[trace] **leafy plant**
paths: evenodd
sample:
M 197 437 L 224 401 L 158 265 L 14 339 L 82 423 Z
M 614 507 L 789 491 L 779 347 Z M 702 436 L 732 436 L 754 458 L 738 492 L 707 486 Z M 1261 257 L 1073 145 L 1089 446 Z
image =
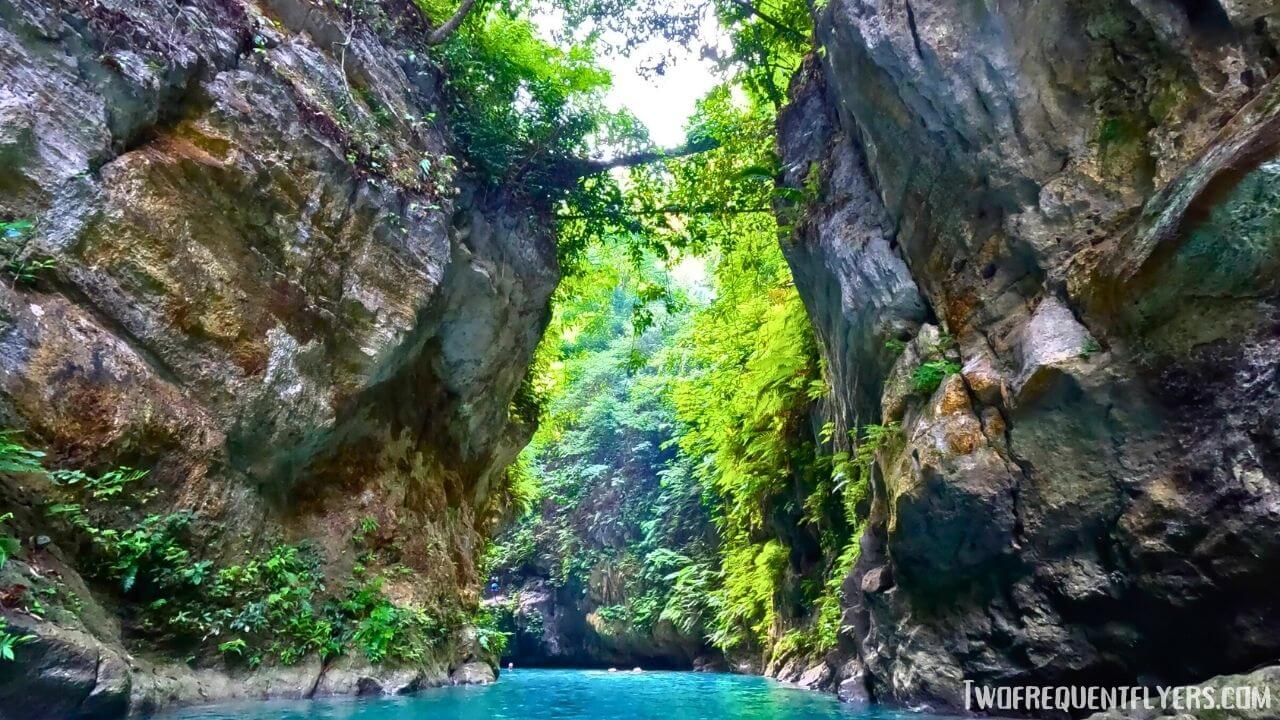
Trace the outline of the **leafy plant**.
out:
M 0 630 L 0 660 L 7 661 L 14 661 L 16 657 L 15 649 L 19 646 L 33 641 L 37 638 L 33 635 L 19 635 L 11 633 L 6 630 Z
M 477 642 L 484 650 L 490 653 L 495 657 L 501 657 L 505 651 L 510 635 L 500 629 L 498 617 L 492 611 L 486 610 L 478 614 L 475 619 L 475 623 Z
M 705 626 L 720 607 L 720 598 L 712 592 L 719 582 L 719 576 L 708 563 L 691 562 L 663 579 L 672 583 L 670 592 L 661 611 L 660 619 L 670 622 L 683 633 L 690 634 Z
M 960 365 L 952 361 L 943 359 L 928 361 L 921 364 L 914 370 L 911 376 L 912 387 L 915 392 L 925 395 L 929 395 L 936 391 L 946 377 L 960 371 Z
M 563 49 L 542 39 L 532 21 L 499 4 L 472 12 L 451 37 L 431 50 L 448 69 L 445 86 L 452 106 L 452 127 L 466 148 L 466 155 L 473 165 L 492 180 L 516 181 L 534 193 L 562 192 L 570 187 L 554 175 L 557 164 L 565 159 L 586 156 L 589 136 L 611 122 L 612 116 L 603 105 L 603 92 L 610 82 L 609 74 L 597 65 L 590 44 L 579 44 Z M 437 25 L 454 13 L 453 0 L 414 0 L 422 10 Z
M 92 476 L 80 470 L 55 470 L 49 473 L 50 479 L 56 484 L 68 487 L 82 486 L 93 500 L 104 500 L 120 495 L 128 484 L 135 482 L 147 476 L 149 471 L 123 467 L 110 470 L 99 476 Z
M 242 656 L 247 646 L 246 640 L 240 638 L 235 639 L 223 642 L 218 645 L 218 651 L 227 654 L 231 654 L 237 656 Z
M 144 471 L 121 468 L 96 476 L 77 471 L 60 471 L 56 477 L 61 486 L 84 489 L 86 503 L 59 503 L 48 508 L 51 516 L 66 518 L 89 539 L 99 560 L 93 572 L 116 583 L 139 609 L 139 625 L 159 640 L 181 648 L 232 635 L 215 646 L 224 657 L 254 667 L 271 657 L 288 666 L 311 654 L 325 658 L 360 649 L 373 662 L 421 662 L 446 629 L 420 609 L 396 605 L 382 594 L 380 581 L 373 580 L 349 589 L 343 598 L 329 597 L 315 554 L 308 546 L 278 545 L 262 553 L 247 553 L 242 563 L 219 568 L 211 560 L 194 557 L 192 527 L 195 518 L 191 513 L 149 514 L 127 527 L 103 527 L 99 507 L 116 502 L 124 487 L 146 475 Z M 376 524 L 366 519 L 360 530 L 376 533 Z
M 362 652 L 370 662 L 378 663 L 390 660 L 398 662 L 419 662 L 425 659 L 430 648 L 442 639 L 444 628 L 421 609 L 397 606 L 383 595 L 381 581 L 375 580 L 349 589 L 347 596 L 335 605 L 339 620 L 337 627 L 349 627 L 350 643 Z
M 119 580 L 122 591 L 128 593 L 134 590 L 140 577 L 145 581 L 142 590 L 145 594 L 157 593 L 180 585 L 190 577 L 190 554 L 178 538 L 192 521 L 191 513 L 176 513 L 168 515 L 148 515 L 135 527 L 123 531 L 91 528 L 91 535 L 108 560 L 103 570 L 106 574 Z
M 0 569 L 4 566 L 10 557 L 21 551 L 21 544 L 19 540 L 11 535 L 0 535 Z M 12 512 L 0 515 L 0 527 L 13 518 Z
M 18 474 L 43 473 L 44 469 L 42 462 L 46 453 L 31 449 L 14 439 L 19 433 L 14 430 L 0 431 L 0 473 Z
M 29 220 L 18 219 L 14 220 L 0 221 L 0 238 L 12 240 L 21 238 L 33 228 L 33 224 Z
M 34 226 L 30 221 L 22 219 L 0 221 L 0 247 L 6 255 L 3 267 L 13 278 L 14 283 L 30 284 L 36 281 L 40 272 L 54 268 L 58 263 L 52 258 L 23 257 L 24 241 Z
M 6 271 L 11 274 L 14 279 L 15 283 L 30 284 L 38 280 L 41 272 L 57 268 L 57 261 L 52 258 L 46 257 L 44 258 L 10 259 L 4 266 Z

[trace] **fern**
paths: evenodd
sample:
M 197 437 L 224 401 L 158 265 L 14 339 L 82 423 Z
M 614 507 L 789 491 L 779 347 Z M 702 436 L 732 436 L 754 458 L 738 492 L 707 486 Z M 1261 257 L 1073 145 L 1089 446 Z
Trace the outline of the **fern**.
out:
M 0 473 L 20 474 L 41 473 L 45 471 L 42 463 L 45 453 L 28 448 L 14 439 L 20 432 L 15 430 L 0 431 Z
M 947 376 L 959 372 L 961 368 L 957 363 L 947 360 L 935 360 L 923 363 L 914 370 L 911 377 L 912 387 L 915 392 L 925 395 L 931 395 L 940 385 Z

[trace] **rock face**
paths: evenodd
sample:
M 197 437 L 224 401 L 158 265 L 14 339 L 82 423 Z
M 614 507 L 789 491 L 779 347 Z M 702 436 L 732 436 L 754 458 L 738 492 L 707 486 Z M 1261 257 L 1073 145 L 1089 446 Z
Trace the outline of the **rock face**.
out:
M 723 667 L 723 661 L 697 632 L 683 632 L 668 621 L 660 620 L 643 629 L 625 621 L 609 619 L 606 612 L 627 598 L 620 591 L 621 570 L 601 563 L 585 588 L 576 583 L 556 587 L 545 578 L 534 577 L 517 580 L 515 588 L 489 602 L 493 605 L 510 608 L 512 640 L 503 659 L 524 667 L 642 667 L 646 669 L 713 670 Z
M 795 237 L 783 244 L 821 339 L 834 382 L 834 411 L 843 431 L 871 424 L 890 426 L 873 476 L 874 498 L 858 564 L 846 583 L 845 651 L 857 665 L 839 680 L 865 668 L 867 688 L 878 700 L 962 706 L 964 679 L 991 684 L 1186 682 L 1249 669 L 1280 655 L 1280 588 L 1273 580 L 1280 558 L 1280 294 L 1280 8 L 1273 2 L 1094 0 L 1034 3 L 931 0 L 830 0 L 816 14 L 821 54 L 801 69 L 779 127 L 786 185 L 818 190 L 811 204 L 796 209 Z
M 503 659 L 521 666 L 599 667 L 688 669 L 721 664 L 720 654 L 709 646 L 705 626 L 681 627 L 660 615 L 669 599 L 656 579 L 673 571 L 645 566 L 645 528 L 665 521 L 661 534 L 651 531 L 650 542 L 671 555 L 674 549 L 700 560 L 708 554 L 713 531 L 709 517 L 697 502 L 670 500 L 678 491 L 662 484 L 660 475 L 668 460 L 666 428 L 655 423 L 641 432 L 634 428 L 611 429 L 614 441 L 574 457 L 567 473 L 546 476 L 549 487 L 567 477 L 576 481 L 571 495 L 541 499 L 535 511 L 499 536 L 498 542 L 509 548 L 526 548 L 511 560 L 498 563 L 492 570 L 499 589 L 484 602 L 505 621 L 512 636 Z M 587 414 L 594 424 L 602 420 Z
M 0 217 L 33 223 L 10 251 L 11 268 L 0 286 L 0 421 L 49 451 L 49 464 L 68 467 L 128 465 L 150 469 L 151 508 L 193 510 L 206 554 L 216 560 L 279 538 L 312 541 L 335 563 L 362 517 L 403 540 L 399 560 L 414 571 L 414 582 L 389 582 L 389 595 L 461 607 L 478 599 L 474 559 L 496 513 L 504 469 L 532 431 L 508 412 L 547 320 L 548 298 L 558 279 L 553 240 L 542 212 L 453 172 L 448 138 L 436 120 L 439 75 L 412 54 L 413 5 L 388 2 L 380 31 L 345 23 L 327 3 L 291 0 L 112 1 L 88 3 L 0 0 Z M 146 695 L 150 675 L 130 655 L 118 624 L 68 620 L 74 631 L 43 622 L 24 628 L 38 638 L 0 670 L 0 700 L 30 693 L 33 674 L 67 705 L 56 716 L 111 714 Z M 0 482 L 0 496 L 21 533 L 40 533 L 47 483 L 30 478 Z M 65 557 L 62 576 L 76 581 L 74 549 L 54 543 L 31 568 Z M 24 278 L 12 267 L 51 260 Z
M 1216 677 L 1194 686 L 1182 686 L 1177 690 L 1167 689 L 1168 697 L 1179 691 L 1183 700 L 1167 700 L 1164 707 L 1149 709 L 1145 707 L 1117 709 L 1091 715 L 1089 720 L 1151 720 L 1158 718 L 1212 717 L 1216 720 L 1264 720 L 1275 716 L 1274 700 L 1280 692 L 1280 666 L 1270 666 L 1246 673 Z M 1197 688 L 1203 697 L 1211 693 L 1218 706 L 1206 712 L 1207 702 L 1190 701 L 1191 687 Z M 1156 705 L 1160 695 L 1152 693 L 1152 704 Z M 1181 711 L 1187 709 L 1199 709 L 1194 713 Z

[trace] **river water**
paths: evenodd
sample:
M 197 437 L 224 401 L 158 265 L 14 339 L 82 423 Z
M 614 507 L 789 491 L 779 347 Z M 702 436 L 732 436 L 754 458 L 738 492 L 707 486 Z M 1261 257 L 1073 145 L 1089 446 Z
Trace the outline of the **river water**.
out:
M 764 678 L 750 676 L 681 672 L 612 673 L 603 671 L 518 669 L 504 672 L 499 682 L 488 686 L 452 687 L 427 690 L 410 697 L 257 702 L 190 708 L 161 716 L 169 720 L 604 720 L 937 720 L 937 716 L 877 709 L 855 709 L 838 703 L 832 695 L 796 689 Z

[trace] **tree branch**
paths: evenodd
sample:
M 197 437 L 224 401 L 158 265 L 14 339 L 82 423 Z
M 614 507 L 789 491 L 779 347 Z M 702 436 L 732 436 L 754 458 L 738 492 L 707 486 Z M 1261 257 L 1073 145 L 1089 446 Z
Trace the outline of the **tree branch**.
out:
M 777 19 L 758 10 L 752 3 L 747 0 L 730 0 L 736 5 L 748 13 L 758 18 L 801 44 L 808 44 L 808 38 L 798 31 L 794 29 Z
M 452 17 L 431 33 L 426 40 L 427 45 L 439 45 L 455 32 L 475 5 L 477 0 L 463 0 Z
M 763 213 L 771 214 L 775 211 L 772 207 L 727 209 L 719 206 L 667 206 L 656 208 L 619 210 L 616 214 L 606 212 L 557 215 L 558 219 L 570 220 L 575 219 L 605 219 L 619 217 L 630 217 L 653 216 L 670 214 L 689 215 L 727 215 Z
M 714 149 L 719 145 L 717 141 L 704 138 L 677 148 L 647 151 L 620 156 L 615 158 L 602 160 L 575 158 L 564 159 L 556 170 L 556 174 L 566 177 L 576 178 L 596 174 L 620 167 L 631 167 L 702 153 Z

